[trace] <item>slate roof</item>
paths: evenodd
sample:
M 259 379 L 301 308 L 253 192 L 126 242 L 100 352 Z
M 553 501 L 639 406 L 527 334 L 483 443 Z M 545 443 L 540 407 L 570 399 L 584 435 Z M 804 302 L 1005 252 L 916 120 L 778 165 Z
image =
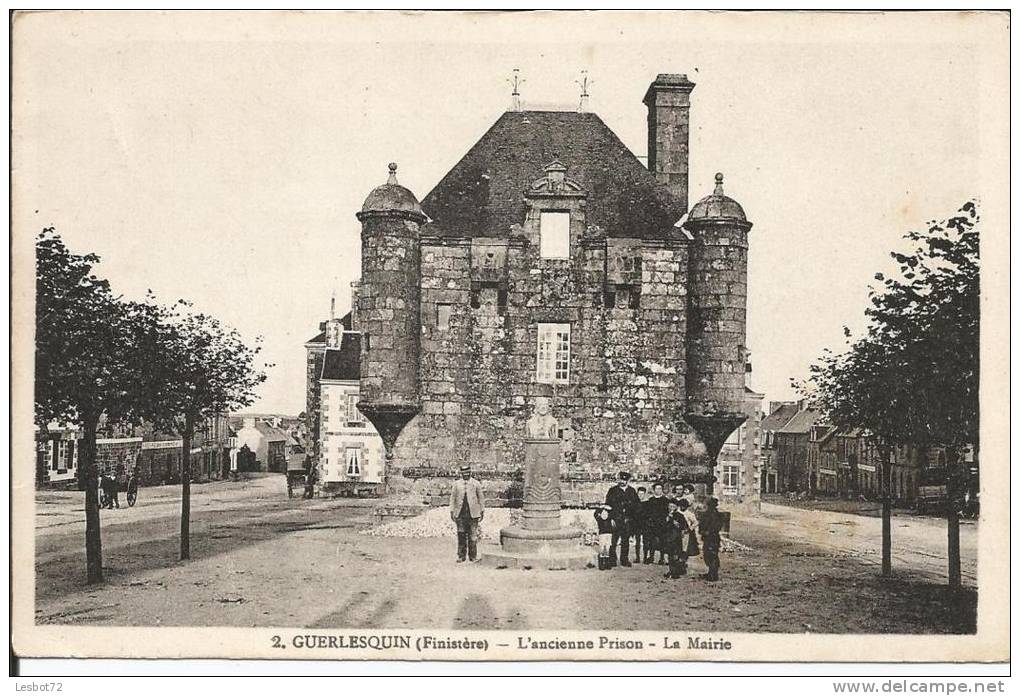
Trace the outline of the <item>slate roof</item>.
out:
M 821 412 L 808 408 L 806 408 L 800 411 L 781 428 L 777 432 L 795 434 L 805 434 L 809 432 L 812 425 L 816 423 L 821 416 Z
M 763 419 L 761 426 L 761 430 L 777 431 L 786 425 L 796 414 L 798 410 L 798 404 L 796 403 L 782 405 Z
M 326 341 L 325 322 L 320 323 L 320 332 L 315 336 L 307 341 L 306 343 L 315 344 L 324 344 Z M 352 312 L 348 312 L 340 320 L 345 331 L 349 331 L 353 329 L 352 320 Z
M 599 225 L 608 237 L 664 238 L 685 212 L 683 204 L 659 182 L 595 113 L 542 111 L 505 112 L 482 137 L 420 203 L 432 222 L 426 226 L 426 233 L 435 235 L 509 237 L 512 225 L 523 224 L 526 210 L 524 194 L 536 180 L 542 178 L 544 166 L 557 159 L 568 167 L 566 177 L 579 183 L 587 195 L 587 225 Z
M 838 427 L 831 425 L 823 425 L 824 430 L 820 434 L 817 438 L 816 441 L 823 444 L 829 441 L 837 433 Z
M 285 441 L 290 437 L 287 433 L 275 427 L 268 423 L 257 421 L 255 424 L 255 428 L 269 441 Z
M 324 356 L 321 379 L 326 380 L 360 380 L 360 343 L 361 333 L 344 332 L 341 341 L 340 349 L 327 349 Z

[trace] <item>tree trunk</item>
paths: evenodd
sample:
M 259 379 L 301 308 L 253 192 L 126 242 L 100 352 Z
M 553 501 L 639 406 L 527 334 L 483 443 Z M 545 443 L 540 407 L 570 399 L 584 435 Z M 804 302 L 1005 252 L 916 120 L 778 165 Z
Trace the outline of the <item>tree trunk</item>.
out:
M 182 439 L 181 482 L 182 488 L 180 542 L 180 560 L 190 560 L 190 507 L 191 445 L 193 437 L 194 421 L 189 415 L 186 419 Z
M 883 490 L 882 503 L 882 577 L 891 577 L 892 572 L 891 561 L 891 496 L 892 480 L 891 471 L 892 467 L 889 461 L 888 447 L 879 447 L 880 456 L 882 460 L 882 486 Z
M 79 469 L 85 489 L 85 515 L 86 519 L 85 536 L 87 583 L 92 584 L 103 582 L 102 550 L 98 485 L 99 479 L 96 457 L 97 453 L 96 436 L 98 417 L 85 417 L 83 424 L 83 443 L 79 458 Z
M 959 472 L 958 451 L 953 448 L 947 448 L 946 453 L 947 475 L 946 507 L 948 546 L 948 575 L 950 587 L 955 589 L 961 587 L 961 570 L 958 499 L 959 495 Z

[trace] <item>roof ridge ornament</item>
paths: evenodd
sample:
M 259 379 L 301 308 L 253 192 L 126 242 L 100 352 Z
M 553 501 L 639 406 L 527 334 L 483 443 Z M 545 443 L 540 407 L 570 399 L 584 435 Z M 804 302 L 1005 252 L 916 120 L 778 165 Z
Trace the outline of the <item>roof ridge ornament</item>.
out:
M 719 196 L 724 196 L 723 183 L 724 177 L 723 173 L 720 172 L 715 174 L 715 182 L 714 195 Z
M 527 81 L 520 78 L 520 72 L 518 68 L 514 68 L 512 72 L 512 77 L 506 81 L 512 84 L 511 105 L 511 111 L 519 112 L 522 110 L 520 96 L 520 85 Z
M 398 167 L 397 163 L 391 162 L 388 166 L 389 174 L 387 182 L 387 185 L 398 185 L 398 181 L 396 176 L 396 172 Z
M 575 84 L 580 85 L 580 99 L 577 110 L 580 114 L 588 110 L 588 104 L 590 95 L 589 88 L 594 82 L 593 80 L 589 80 L 588 72 L 585 68 L 581 72 L 581 80 L 575 80 Z

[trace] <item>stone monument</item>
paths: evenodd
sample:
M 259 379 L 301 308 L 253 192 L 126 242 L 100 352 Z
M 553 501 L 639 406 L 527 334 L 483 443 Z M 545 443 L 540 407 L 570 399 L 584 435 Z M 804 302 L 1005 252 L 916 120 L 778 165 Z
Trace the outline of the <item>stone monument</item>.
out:
M 576 569 L 586 567 L 593 557 L 593 551 L 581 545 L 582 530 L 574 527 L 564 527 L 561 522 L 560 451 L 557 420 L 550 412 L 549 399 L 538 396 L 532 417 L 526 422 L 526 436 L 523 441 L 525 465 L 523 512 L 521 524 L 504 528 L 500 531 L 500 546 L 483 549 L 485 564 L 497 567 L 548 569 Z

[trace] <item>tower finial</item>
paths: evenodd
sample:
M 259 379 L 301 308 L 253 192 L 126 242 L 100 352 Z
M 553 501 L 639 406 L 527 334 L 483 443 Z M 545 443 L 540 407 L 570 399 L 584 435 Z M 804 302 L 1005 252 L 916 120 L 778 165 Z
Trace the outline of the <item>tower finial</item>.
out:
M 724 177 L 723 173 L 720 172 L 715 174 L 715 184 L 714 195 L 720 196 L 724 195 L 723 188 L 723 183 Z
M 334 286 L 331 296 L 330 313 L 330 319 L 331 321 L 335 319 L 336 290 Z
M 398 166 L 396 162 L 392 162 L 388 164 L 389 174 L 387 184 L 392 185 L 399 184 L 396 177 L 396 173 Z
M 511 110 L 517 112 L 521 111 L 520 91 L 520 86 L 526 80 L 520 79 L 520 72 L 518 68 L 514 68 L 512 72 L 512 77 L 507 80 L 512 86 L 512 93 Z
M 578 107 L 578 112 L 585 112 L 588 107 L 589 96 L 590 96 L 588 89 L 594 82 L 593 80 L 589 80 L 587 70 L 581 70 L 581 79 L 574 82 L 581 87 L 580 95 L 580 99 Z

